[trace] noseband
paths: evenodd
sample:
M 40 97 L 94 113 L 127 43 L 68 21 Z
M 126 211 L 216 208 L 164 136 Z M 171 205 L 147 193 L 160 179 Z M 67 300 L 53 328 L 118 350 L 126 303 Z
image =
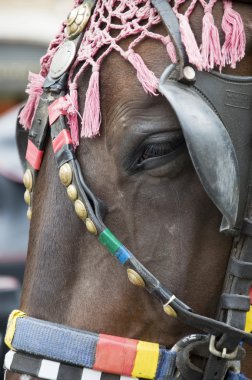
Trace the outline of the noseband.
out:
M 227 271 L 225 287 L 221 297 L 218 318 L 214 319 L 199 315 L 160 283 L 117 238 L 103 223 L 103 207 L 86 183 L 74 151 L 70 132 L 62 112 L 62 103 L 67 92 L 67 81 L 69 70 L 78 50 L 85 25 L 88 19 L 88 14 L 84 14 L 79 26 L 59 50 L 52 62 L 29 134 L 26 154 L 27 168 L 24 175 L 25 199 L 29 206 L 28 217 L 32 217 L 32 200 L 36 180 L 41 164 L 49 127 L 56 161 L 61 181 L 78 217 L 85 223 L 88 232 L 97 237 L 99 241 L 124 267 L 132 284 L 145 289 L 154 297 L 159 300 L 165 313 L 202 332 L 185 338 L 178 342 L 171 351 L 152 343 L 138 342 L 136 355 L 136 343 L 128 339 L 99 336 L 27 317 L 24 313 L 14 311 L 10 318 L 5 341 L 11 349 L 18 352 L 7 354 L 4 368 L 44 378 L 57 378 L 62 361 L 66 366 L 74 365 L 82 368 L 76 378 L 85 379 L 84 374 L 88 367 L 99 371 L 102 380 L 102 372 L 109 372 L 109 367 L 97 361 L 100 346 L 104 345 L 105 351 L 112 352 L 112 347 L 132 347 L 134 368 L 120 373 L 115 371 L 118 375 L 149 379 L 198 379 L 202 380 L 243 379 L 239 373 L 240 361 L 244 356 L 243 342 L 252 345 L 251 325 L 245 330 L 246 315 L 250 308 L 249 290 L 252 284 L 252 258 L 250 254 L 252 242 L 252 235 L 250 170 L 251 154 L 249 147 L 241 151 L 239 147 L 241 133 L 245 140 L 251 138 L 251 117 L 252 77 L 236 77 L 213 73 L 196 72 L 188 63 L 182 43 L 177 19 L 167 0 L 152 0 L 153 6 L 157 9 L 177 48 L 178 62 L 170 66 L 164 71 L 159 84 L 159 91 L 170 103 L 180 123 L 193 164 L 205 190 L 223 215 L 221 230 L 234 236 L 233 246 Z M 76 359 L 79 351 L 75 348 L 73 356 L 68 349 L 62 354 L 60 347 L 53 350 L 47 348 L 49 344 L 60 340 L 65 333 L 69 342 L 85 352 L 86 361 Z M 47 358 L 58 368 L 53 377 L 45 377 L 43 370 L 43 361 L 35 356 Z M 191 358 L 192 354 L 204 359 L 205 365 L 203 370 L 194 365 Z M 96 1 L 88 0 L 83 3 L 89 7 L 90 15 Z M 242 120 L 242 130 L 236 131 L 238 119 Z M 37 341 L 44 343 L 37 347 L 33 345 L 31 336 Z M 137 361 L 140 354 L 145 358 L 144 365 Z M 145 370 L 149 359 L 153 363 L 149 371 Z M 31 367 L 37 368 L 32 372 Z M 23 363 L 29 363 L 26 367 Z

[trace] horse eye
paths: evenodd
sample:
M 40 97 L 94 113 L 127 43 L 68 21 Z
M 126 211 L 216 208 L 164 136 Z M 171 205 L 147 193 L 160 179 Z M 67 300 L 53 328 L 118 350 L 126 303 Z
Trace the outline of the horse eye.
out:
M 137 163 L 138 165 L 150 159 L 166 156 L 175 151 L 185 144 L 185 141 L 182 135 L 181 137 L 174 138 L 168 141 L 160 143 L 151 143 L 145 146 L 141 155 Z

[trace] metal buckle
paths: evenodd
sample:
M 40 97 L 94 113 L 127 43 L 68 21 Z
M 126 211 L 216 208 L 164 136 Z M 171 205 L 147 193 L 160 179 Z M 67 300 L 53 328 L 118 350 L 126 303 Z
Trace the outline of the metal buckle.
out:
M 224 359 L 233 360 L 237 358 L 238 351 L 239 349 L 239 345 L 233 352 L 229 353 L 227 352 L 227 348 L 223 348 L 222 352 L 217 350 L 215 346 L 216 340 L 216 338 L 213 334 L 210 338 L 209 345 L 209 350 L 212 355 L 213 353 L 213 355 Z

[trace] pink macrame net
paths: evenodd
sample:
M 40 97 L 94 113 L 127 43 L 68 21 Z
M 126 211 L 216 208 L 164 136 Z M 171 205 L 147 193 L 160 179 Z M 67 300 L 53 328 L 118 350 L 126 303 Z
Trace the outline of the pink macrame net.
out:
M 162 22 L 150 0 L 98 0 L 92 16 L 85 33 L 75 61 L 70 72 L 69 81 L 69 94 L 67 98 L 67 109 L 61 110 L 66 112 L 74 145 L 79 146 L 79 118 L 81 122 L 81 137 L 93 137 L 99 134 L 101 121 L 99 82 L 100 67 L 105 57 L 115 50 L 135 68 L 138 79 L 147 93 L 157 96 L 158 79 L 155 75 L 146 65 L 140 55 L 134 51 L 135 46 L 146 38 L 156 39 L 166 46 L 167 52 L 172 62 L 176 62 L 176 50 L 169 35 L 162 35 L 152 32 L 152 27 Z M 179 21 L 181 35 L 190 63 L 200 70 L 205 70 L 209 71 L 217 67 L 221 69 L 227 65 L 235 68 L 237 63 L 244 57 L 246 41 L 243 23 L 241 17 L 233 8 L 231 0 L 221 0 L 223 4 L 223 14 L 222 27 L 225 38 L 223 46 L 221 46 L 219 32 L 215 24 L 212 12 L 217 0 L 175 0 L 171 2 L 173 10 Z M 30 82 L 27 91 L 29 98 L 27 103 L 20 116 L 20 121 L 26 129 L 31 127 L 33 116 L 41 94 L 44 79 L 49 71 L 51 62 L 55 52 L 65 39 L 65 23 L 62 23 L 60 30 L 56 37 L 51 43 L 47 53 L 41 60 L 41 72 L 37 75 L 31 74 L 29 78 Z M 92 73 L 87 91 L 83 116 L 79 115 L 78 98 L 78 82 L 88 66 L 92 66 Z M 202 21 L 202 39 L 200 47 L 196 40 L 190 25 L 190 17 L 195 8 L 199 4 L 203 7 L 204 13 Z M 121 40 L 134 36 L 136 36 L 125 51 L 120 46 Z M 181 6 L 184 2 L 187 6 L 185 13 L 180 12 Z M 74 5 L 75 7 L 82 3 L 82 0 L 75 0 Z M 103 48 L 102 54 L 98 53 Z

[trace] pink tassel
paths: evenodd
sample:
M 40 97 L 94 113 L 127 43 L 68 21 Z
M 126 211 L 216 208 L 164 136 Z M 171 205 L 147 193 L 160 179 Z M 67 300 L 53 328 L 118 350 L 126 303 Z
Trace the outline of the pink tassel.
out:
M 176 63 L 177 61 L 177 55 L 176 50 L 174 44 L 171 40 L 170 36 L 165 36 L 167 37 L 163 37 L 162 40 L 163 43 L 166 47 L 167 52 L 169 57 L 170 57 L 172 63 Z
M 69 86 L 70 88 L 70 94 L 69 99 L 71 104 L 69 110 L 68 108 L 67 117 L 68 123 L 70 130 L 74 148 L 76 148 L 79 144 L 79 136 L 78 115 L 78 95 L 77 86 L 74 82 Z
M 222 28 L 225 34 L 225 42 L 222 48 L 222 54 L 223 56 L 222 61 L 222 65 L 225 66 L 225 64 L 231 64 L 231 68 L 236 68 L 236 63 L 240 61 L 245 55 L 246 37 L 243 22 L 241 17 L 239 13 L 235 11 L 232 7 L 232 1 L 224 0 L 224 9 L 225 9 L 223 18 L 222 23 Z
M 211 12 L 207 11 L 204 16 L 203 19 L 202 42 L 202 46 L 201 50 L 203 62 L 203 68 L 208 71 L 214 68 L 215 65 L 221 66 L 221 50 L 219 34 L 218 29 L 215 25 L 213 16 Z
M 99 67 L 94 65 L 92 74 L 90 80 L 88 89 L 86 93 L 86 98 L 85 102 L 83 118 L 82 125 L 81 137 L 85 137 L 92 138 L 99 134 L 101 122 L 100 98 L 99 83 Z
M 43 89 L 44 77 L 39 74 L 35 74 L 30 72 L 28 78 L 29 82 L 30 82 L 27 87 L 26 93 L 28 93 L 29 97 L 25 106 L 21 112 L 19 116 L 20 123 L 23 125 L 24 129 L 29 129 L 31 128 L 34 115 L 35 111 L 37 107 L 41 96 L 43 92 Z
M 157 95 L 156 91 L 158 87 L 158 80 L 152 71 L 149 70 L 142 59 L 139 54 L 135 53 L 132 49 L 130 51 L 126 53 L 126 57 L 128 60 L 137 71 L 137 76 L 145 91 L 145 92 L 149 93 L 153 95 Z
M 200 52 L 199 48 L 197 44 L 196 40 L 189 23 L 188 19 L 185 15 L 181 14 L 178 14 L 177 17 L 179 18 L 180 24 L 180 30 L 183 44 L 184 44 L 190 63 L 195 65 L 196 66 L 198 70 L 202 70 L 203 66 L 202 58 Z

